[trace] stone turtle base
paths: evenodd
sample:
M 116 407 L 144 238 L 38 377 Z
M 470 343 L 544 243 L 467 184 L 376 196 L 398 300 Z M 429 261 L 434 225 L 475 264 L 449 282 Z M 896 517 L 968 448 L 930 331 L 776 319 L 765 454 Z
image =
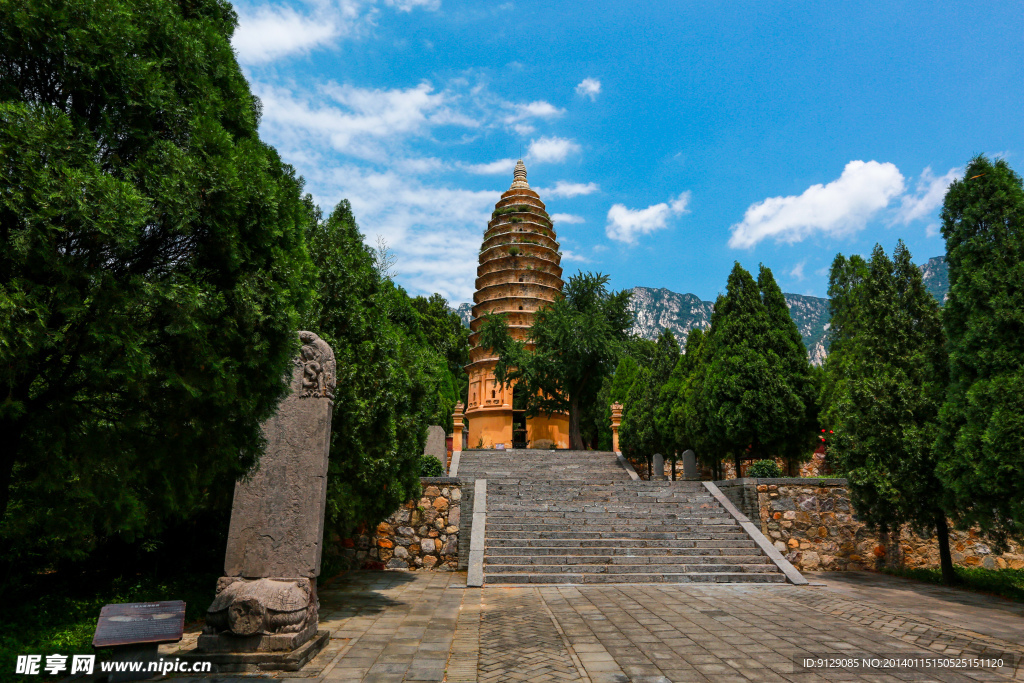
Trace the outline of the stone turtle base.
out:
M 262 671 L 298 671 L 320 652 L 330 640 L 330 630 L 321 630 L 316 632 L 315 636 L 295 650 L 288 652 L 201 652 L 197 650 L 174 654 L 181 659 L 212 662 L 215 673 L 250 673 Z

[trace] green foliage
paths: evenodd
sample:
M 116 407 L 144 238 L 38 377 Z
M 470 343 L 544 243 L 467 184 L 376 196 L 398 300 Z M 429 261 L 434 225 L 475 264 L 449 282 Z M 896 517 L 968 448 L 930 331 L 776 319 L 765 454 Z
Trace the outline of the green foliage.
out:
M 418 315 L 420 328 L 430 346 L 446 360 L 448 369 L 447 376 L 442 377 L 437 387 L 439 412 L 433 423 L 445 427 L 447 434 L 452 432 L 452 423 L 451 416 L 455 403 L 465 399 L 468 389 L 468 377 L 463 367 L 469 362 L 469 331 L 463 324 L 458 314 L 450 309 L 446 300 L 440 295 L 435 293 L 428 298 L 417 297 L 411 301 Z
M 933 446 L 935 426 L 946 380 L 946 359 L 938 304 L 926 291 L 919 269 L 912 263 L 910 253 L 900 240 L 891 260 L 877 244 L 869 261 L 837 255 L 832 267 L 829 292 L 832 299 L 833 346 L 826 364 L 824 424 L 834 432 L 828 441 L 831 464 L 848 478 L 853 502 L 859 517 L 869 525 L 889 530 L 908 523 L 919 529 L 936 529 L 944 538 L 945 514 L 941 504 L 942 488 L 936 474 L 937 455 Z
M 675 460 L 676 452 L 671 441 L 662 430 L 667 425 L 663 415 L 670 410 L 661 400 L 661 392 L 678 362 L 680 355 L 678 343 L 671 330 L 663 329 L 654 345 L 653 354 L 649 364 L 637 371 L 623 404 L 623 415 L 619 433 L 619 442 L 623 454 L 634 459 L 643 459 L 649 462 L 654 453 L 661 452 L 668 459 Z
M 760 458 L 777 455 L 793 458 L 809 457 L 812 450 L 817 416 L 816 390 L 806 353 L 792 319 L 785 312 L 785 302 L 769 269 L 762 266 L 757 282 L 737 263 L 729 277 L 726 297 L 720 297 L 713 312 L 710 331 L 702 343 L 702 360 L 690 391 L 686 431 L 691 435 L 704 431 L 704 449 L 713 462 L 726 454 L 732 454 L 738 465 L 742 457 Z
M 969 163 L 963 180 L 953 182 L 948 191 L 942 212 L 943 234 L 946 239 L 950 289 L 943 316 L 950 357 L 950 382 L 941 415 L 937 449 L 944 454 L 939 473 L 948 490 L 950 508 L 960 526 L 976 524 L 999 541 L 1008 536 L 1024 537 L 1024 401 L 1024 269 L 1024 191 L 1021 178 L 1001 158 L 993 163 L 981 155 Z
M 633 384 L 640 369 L 639 366 L 632 356 L 624 355 L 619 362 L 612 379 L 610 390 L 610 398 L 611 402 L 617 402 L 621 403 L 625 400 L 630 388 Z
M 308 270 L 303 231 L 315 213 L 297 177 L 257 135 L 260 110 L 233 55 L 230 39 L 237 19 L 228 4 L 211 0 L 149 0 L 143 5 L 116 0 L 0 1 L 0 329 L 0 558 L 23 570 L 65 557 L 78 558 L 112 538 L 143 540 L 208 503 L 210 490 L 248 471 L 264 445 L 259 423 L 272 414 L 285 390 Z
M 219 573 L 190 571 L 167 577 L 150 574 L 143 576 L 119 576 L 112 579 L 101 576 L 83 576 L 74 581 L 57 583 L 46 576 L 36 578 L 31 600 L 7 601 L 0 602 L 0 618 L 5 624 L 18 626 L 0 631 L 0 681 L 25 680 L 24 676 L 14 675 L 17 654 L 97 654 L 101 660 L 111 657 L 110 650 L 96 652 L 91 645 L 98 615 L 103 606 L 110 603 L 139 602 L 179 599 L 186 601 L 186 622 L 193 622 L 203 617 L 210 603 Z
M 327 527 L 346 537 L 360 523 L 376 524 L 401 504 L 418 495 L 420 463 L 428 425 L 450 422 L 450 408 L 455 398 L 450 365 L 461 359 L 460 332 L 451 329 L 452 319 L 437 312 L 444 299 L 416 303 L 375 268 L 373 254 L 365 244 L 347 201 L 341 202 L 327 221 L 318 221 L 311 229 L 308 240 L 317 270 L 316 285 L 304 327 L 318 332 L 334 349 L 338 367 L 328 487 Z
M 959 587 L 969 590 L 1003 597 L 1018 602 L 1024 603 L 1024 569 L 989 569 L 956 565 L 954 569 L 958 579 L 957 583 Z M 884 573 L 924 582 L 938 584 L 945 583 L 941 572 L 938 568 L 914 569 L 903 568 L 899 569 L 883 568 Z
M 518 247 L 513 245 L 508 248 L 507 253 L 510 256 L 514 257 L 520 255 L 523 251 Z
M 752 478 L 778 478 L 783 476 L 783 472 L 775 460 L 765 459 L 753 462 L 747 469 L 746 476 Z
M 510 335 L 506 316 L 489 316 L 481 331 L 481 345 L 494 351 L 499 359 L 495 367 L 497 381 L 509 383 L 517 382 L 517 388 L 528 396 L 527 416 L 568 411 L 570 420 L 570 449 L 583 449 L 581 426 L 581 407 L 594 401 L 605 379 L 616 362 L 633 320 L 628 308 L 629 291 L 611 292 L 607 289 L 608 276 L 581 272 L 571 277 L 565 287 L 563 296 L 537 313 L 530 334 L 531 349 Z
M 438 458 L 432 455 L 422 455 L 420 462 L 420 477 L 441 477 L 445 476 L 445 466 Z
M 665 443 L 665 449 L 677 455 L 688 449 L 692 449 L 699 454 L 712 452 L 704 444 L 705 433 L 696 422 L 694 407 L 695 375 L 702 358 L 702 345 L 705 336 L 701 328 L 693 328 L 688 333 L 685 346 L 685 353 L 680 355 L 668 379 L 661 389 L 659 399 L 659 408 L 656 413 L 657 427 Z

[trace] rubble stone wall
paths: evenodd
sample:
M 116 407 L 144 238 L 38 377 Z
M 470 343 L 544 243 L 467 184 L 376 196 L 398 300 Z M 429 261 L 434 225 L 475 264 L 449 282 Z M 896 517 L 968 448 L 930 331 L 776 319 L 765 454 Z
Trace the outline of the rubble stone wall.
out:
M 879 569 L 885 567 L 925 568 L 939 566 L 937 539 L 932 535 L 919 536 L 904 526 L 898 534 L 870 531 L 857 518 L 851 503 L 846 479 L 801 478 L 753 479 L 748 478 L 716 482 L 720 489 L 754 522 L 760 521 L 762 531 L 799 570 L 838 570 Z M 975 530 L 950 531 L 950 541 L 953 563 L 988 568 L 1024 569 L 1024 548 L 1012 543 L 1006 553 L 996 554 L 991 544 Z
M 458 569 L 459 534 L 462 493 L 459 478 L 421 478 L 422 494 L 418 500 L 410 500 L 372 531 L 341 541 L 343 555 L 347 557 L 353 566 L 370 569 L 397 569 L 454 571 Z

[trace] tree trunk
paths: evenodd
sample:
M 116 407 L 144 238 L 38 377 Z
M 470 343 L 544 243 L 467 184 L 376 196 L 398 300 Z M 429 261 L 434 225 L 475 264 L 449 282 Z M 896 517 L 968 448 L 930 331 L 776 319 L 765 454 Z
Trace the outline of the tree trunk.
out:
M 735 467 L 736 473 L 735 471 L 736 478 L 741 478 L 741 455 L 738 450 L 734 457 Z
M 936 533 L 938 540 L 941 570 L 943 581 L 946 585 L 955 585 L 958 581 L 957 576 L 954 569 L 951 557 L 951 553 L 949 543 L 949 530 L 947 521 L 944 513 L 940 513 L 936 519 Z
M 572 450 L 584 450 L 584 446 L 581 434 L 580 419 L 579 400 L 577 395 L 570 396 L 569 425 L 569 448 Z
M 0 419 L 0 523 L 4 519 L 10 496 L 13 468 L 17 456 L 24 424 L 16 418 Z
M 671 471 L 671 479 L 672 481 L 676 481 L 676 459 L 674 456 L 671 461 L 672 462 Z

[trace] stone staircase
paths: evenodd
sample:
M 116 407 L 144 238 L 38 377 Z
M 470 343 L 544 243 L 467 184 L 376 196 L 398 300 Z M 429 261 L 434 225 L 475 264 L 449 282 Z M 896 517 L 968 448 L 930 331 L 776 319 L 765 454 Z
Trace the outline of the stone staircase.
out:
M 487 479 L 487 508 L 483 572 L 485 583 L 770 582 L 783 584 L 785 576 L 700 482 L 634 481 L 618 463 L 613 453 L 585 451 L 483 450 L 462 452 L 458 475 L 463 480 Z

